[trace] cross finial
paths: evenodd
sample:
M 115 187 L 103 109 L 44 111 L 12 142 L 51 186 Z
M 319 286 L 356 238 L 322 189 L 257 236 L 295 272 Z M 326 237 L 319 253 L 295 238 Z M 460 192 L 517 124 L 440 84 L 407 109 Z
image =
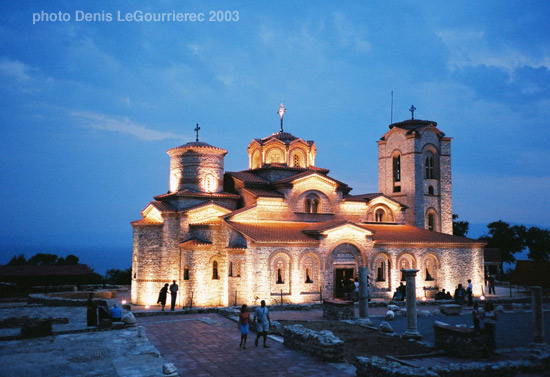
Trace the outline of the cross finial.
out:
M 414 120 L 414 111 L 417 109 L 413 106 L 415 105 L 411 105 L 410 109 L 409 110 L 411 113 L 411 119 Z
M 199 140 L 198 131 L 199 133 L 200 128 L 198 123 L 197 122 L 195 129 L 194 127 L 194 131 L 196 132 L 196 142 L 200 141 Z
M 279 108 L 278 113 L 280 117 L 280 132 L 283 132 L 283 118 L 285 111 L 286 113 L 286 107 L 285 109 L 283 103 L 281 103 Z

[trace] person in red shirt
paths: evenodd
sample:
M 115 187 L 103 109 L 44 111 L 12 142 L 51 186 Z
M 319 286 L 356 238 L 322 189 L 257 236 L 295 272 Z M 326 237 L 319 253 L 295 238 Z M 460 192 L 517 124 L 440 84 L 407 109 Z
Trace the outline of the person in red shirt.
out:
M 246 304 L 242 304 L 241 310 L 239 314 L 239 326 L 241 333 L 241 337 L 240 348 L 247 349 L 246 344 L 247 336 L 249 332 L 249 328 L 250 312 L 249 312 Z

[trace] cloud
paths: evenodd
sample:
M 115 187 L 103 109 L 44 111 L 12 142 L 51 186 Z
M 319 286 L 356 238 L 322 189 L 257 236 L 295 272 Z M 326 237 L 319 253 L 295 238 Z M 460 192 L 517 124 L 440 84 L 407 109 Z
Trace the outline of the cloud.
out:
M 126 118 L 122 119 L 122 120 L 97 113 L 89 112 L 73 112 L 71 115 L 85 120 L 91 128 L 131 135 L 141 140 L 150 141 L 158 141 L 168 139 L 174 139 L 185 140 L 189 138 L 187 136 L 151 129 L 135 123 Z
M 0 64 L 0 73 L 7 76 L 14 78 L 19 81 L 27 81 L 31 79 L 30 72 L 32 69 L 27 65 L 17 60 L 13 61 L 3 60 Z
M 513 73 L 517 69 L 525 66 L 533 68 L 545 68 L 550 69 L 550 55 L 545 53 L 537 57 L 509 46 L 497 47 L 490 45 L 483 31 L 471 30 L 444 29 L 436 32 L 436 36 L 442 41 L 450 53 L 448 64 L 450 70 L 458 69 L 470 66 L 474 67 L 479 65 L 492 66 L 505 70 L 509 73 Z
M 463 219 L 474 223 L 495 221 L 500 219 L 504 221 L 528 224 L 537 224 L 544 227 L 550 227 L 550 223 L 546 212 L 535 210 L 539 208 L 550 208 L 550 198 L 547 194 L 547 187 L 550 187 L 550 176 L 535 177 L 531 176 L 484 174 L 468 173 L 458 173 L 453 175 L 453 191 L 457 193 L 453 197 L 453 210 Z
M 366 53 L 370 51 L 371 47 L 370 43 L 366 40 L 362 34 L 361 29 L 358 29 L 357 25 L 353 25 L 351 21 L 346 18 L 342 13 L 338 12 L 333 14 L 333 19 L 337 35 L 339 39 L 342 46 L 346 48 L 351 47 L 358 52 Z

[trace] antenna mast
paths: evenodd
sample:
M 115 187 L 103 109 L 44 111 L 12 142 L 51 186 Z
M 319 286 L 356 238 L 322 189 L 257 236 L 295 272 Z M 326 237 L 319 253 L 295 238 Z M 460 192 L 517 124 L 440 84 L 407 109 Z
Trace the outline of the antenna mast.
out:
M 393 124 L 393 93 L 394 93 L 392 89 L 391 94 L 391 113 L 390 124 Z

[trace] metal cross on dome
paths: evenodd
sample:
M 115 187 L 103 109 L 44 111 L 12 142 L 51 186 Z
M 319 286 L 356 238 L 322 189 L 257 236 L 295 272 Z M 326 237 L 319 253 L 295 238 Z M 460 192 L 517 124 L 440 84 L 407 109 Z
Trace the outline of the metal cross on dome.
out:
M 200 141 L 199 140 L 198 131 L 199 133 L 200 128 L 198 123 L 197 123 L 195 128 L 194 130 L 196 133 L 196 142 Z
M 278 113 L 280 117 L 280 132 L 283 132 L 283 118 L 285 111 L 286 113 L 286 107 L 285 109 L 283 103 L 281 103 L 279 108 Z
M 411 105 L 410 109 L 409 110 L 411 113 L 411 119 L 414 120 L 414 111 L 417 109 L 413 106 L 415 105 Z

